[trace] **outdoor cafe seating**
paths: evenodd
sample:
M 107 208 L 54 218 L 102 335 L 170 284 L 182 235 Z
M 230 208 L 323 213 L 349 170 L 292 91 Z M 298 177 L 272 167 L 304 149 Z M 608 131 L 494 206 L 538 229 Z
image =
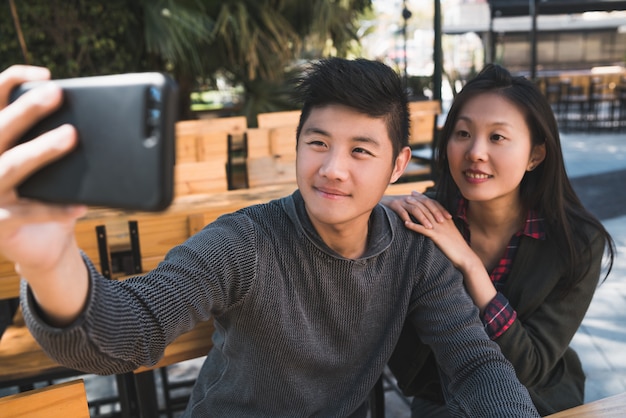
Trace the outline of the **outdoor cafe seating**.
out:
M 542 74 L 537 79 L 538 84 L 548 99 L 552 106 L 560 128 L 564 131 L 580 131 L 584 132 L 605 131 L 620 132 L 626 130 L 626 69 L 619 67 L 608 67 L 586 71 L 567 71 L 555 73 Z

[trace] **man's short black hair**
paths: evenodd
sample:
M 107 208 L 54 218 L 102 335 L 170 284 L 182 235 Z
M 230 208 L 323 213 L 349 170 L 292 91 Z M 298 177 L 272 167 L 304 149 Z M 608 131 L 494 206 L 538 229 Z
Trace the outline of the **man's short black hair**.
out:
M 351 60 L 339 58 L 321 59 L 313 63 L 296 82 L 296 97 L 302 104 L 302 112 L 297 130 L 297 138 L 300 137 L 301 130 L 312 109 L 332 104 L 337 104 L 345 106 L 372 117 L 383 118 L 386 122 L 388 133 L 391 139 L 395 158 L 403 147 L 408 146 L 409 122 L 409 114 L 406 94 L 400 76 L 388 66 L 380 62 L 366 59 L 357 59 Z

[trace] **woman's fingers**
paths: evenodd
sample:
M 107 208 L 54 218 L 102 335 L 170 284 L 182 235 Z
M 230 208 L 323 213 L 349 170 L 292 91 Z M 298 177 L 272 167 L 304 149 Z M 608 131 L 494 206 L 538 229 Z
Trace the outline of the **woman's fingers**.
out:
M 451 215 L 438 201 L 429 198 L 419 192 L 413 191 L 407 201 L 414 202 L 418 202 L 422 204 L 432 215 L 434 220 L 438 223 L 444 222 L 446 220 L 452 219 Z
M 404 201 L 404 207 L 410 214 L 413 220 L 424 226 L 425 228 L 432 229 L 433 225 L 436 221 L 434 217 L 429 208 L 420 201 L 413 198 L 409 196 Z

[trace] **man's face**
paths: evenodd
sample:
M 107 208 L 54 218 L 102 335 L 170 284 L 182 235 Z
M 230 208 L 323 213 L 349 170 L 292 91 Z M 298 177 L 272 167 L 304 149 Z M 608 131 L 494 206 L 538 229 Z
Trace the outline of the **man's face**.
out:
M 384 119 L 371 117 L 341 105 L 328 105 L 313 109 L 302 127 L 297 149 L 296 170 L 298 185 L 305 201 L 308 214 L 319 233 L 356 228 L 367 228 L 367 223 L 372 209 L 379 201 L 389 183 L 397 180 L 403 171 L 408 160 L 404 151 L 394 162 L 392 146 Z

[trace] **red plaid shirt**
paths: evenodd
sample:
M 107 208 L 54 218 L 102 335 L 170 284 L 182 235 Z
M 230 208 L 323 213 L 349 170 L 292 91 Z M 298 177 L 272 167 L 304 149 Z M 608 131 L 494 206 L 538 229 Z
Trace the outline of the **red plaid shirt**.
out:
M 512 324 L 518 315 L 508 300 L 501 292 L 503 288 L 510 271 L 522 236 L 527 236 L 531 238 L 543 240 L 545 237 L 545 232 L 544 219 L 534 210 L 530 210 L 526 217 L 525 223 L 523 228 L 512 236 L 510 241 L 498 263 L 490 273 L 491 280 L 497 290 L 497 294 L 485 309 L 482 315 L 482 320 L 486 331 L 492 340 L 496 339 L 506 331 Z M 460 199 L 458 205 L 457 212 L 457 216 L 462 222 L 460 226 L 460 231 L 467 242 L 470 243 L 470 232 L 466 214 L 467 210 L 467 201 L 464 199 Z

